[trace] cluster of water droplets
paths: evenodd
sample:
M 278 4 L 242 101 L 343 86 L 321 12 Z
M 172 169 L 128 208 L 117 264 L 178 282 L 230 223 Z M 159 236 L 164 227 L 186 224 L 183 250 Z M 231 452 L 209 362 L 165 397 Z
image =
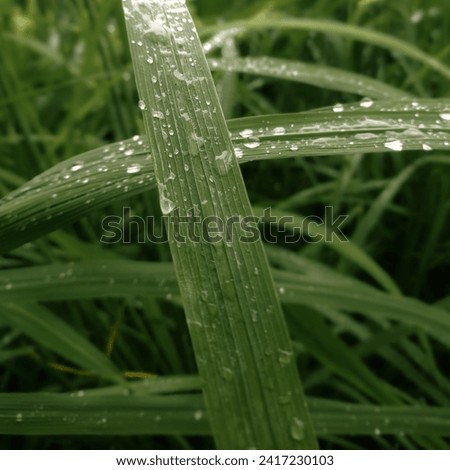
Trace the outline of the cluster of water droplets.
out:
M 235 152 L 239 158 L 271 158 L 277 156 L 287 157 L 291 153 L 309 155 L 325 155 L 331 153 L 344 153 L 348 151 L 401 151 L 406 149 L 430 151 L 435 148 L 450 148 L 450 112 L 443 110 L 441 105 L 424 101 L 394 101 L 392 105 L 388 102 L 377 102 L 369 98 L 363 98 L 359 103 L 346 105 L 338 103 L 330 107 L 335 117 L 327 116 L 326 120 L 312 117 L 302 122 L 282 126 L 268 125 L 258 128 L 246 128 L 232 134 L 236 145 Z
M 154 183 L 153 161 L 149 154 L 149 147 L 140 136 L 134 136 L 132 139 L 107 146 L 102 149 L 91 151 L 57 165 L 36 177 L 2 199 L 0 206 L 0 217 L 5 236 L 11 237 L 13 232 L 22 232 L 31 227 L 41 224 L 48 224 L 50 220 L 62 216 L 69 217 L 72 211 L 79 217 L 82 212 L 107 203 L 125 192 L 135 193 Z M 81 204 L 86 209 L 80 209 Z

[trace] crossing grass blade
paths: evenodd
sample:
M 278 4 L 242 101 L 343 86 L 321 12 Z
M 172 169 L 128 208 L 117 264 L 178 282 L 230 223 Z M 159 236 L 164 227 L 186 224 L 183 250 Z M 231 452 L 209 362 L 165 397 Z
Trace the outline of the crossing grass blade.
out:
M 206 239 L 199 243 L 191 239 L 185 227 L 180 227 L 185 238 L 182 242 L 176 236 L 174 219 L 169 219 L 166 224 L 171 251 L 183 301 L 198 368 L 204 384 L 204 394 L 216 443 L 219 448 L 317 448 L 316 439 L 306 406 L 284 318 L 261 242 L 246 244 L 239 239 L 243 234 L 242 227 L 232 226 L 233 239 L 213 244 Z M 170 216 L 176 209 L 183 218 L 193 209 L 200 218 L 215 217 L 225 223 L 233 217 L 240 219 L 252 213 L 226 124 L 208 66 L 192 20 L 183 1 L 124 0 L 123 5 L 137 85 L 146 132 L 154 162 L 162 213 Z
M 232 135 L 233 146 L 239 163 L 254 161 L 295 157 L 369 153 L 404 150 L 448 150 L 450 146 L 450 99 L 434 100 L 363 102 L 340 107 L 334 112 L 331 108 L 294 114 L 252 117 L 229 120 L 228 127 Z M 0 200 L 0 252 L 6 252 L 38 236 L 56 229 L 114 201 L 120 201 L 142 192 L 152 186 L 157 186 L 154 171 L 154 165 L 146 137 L 135 136 L 131 139 L 102 147 L 64 161 L 46 171 Z

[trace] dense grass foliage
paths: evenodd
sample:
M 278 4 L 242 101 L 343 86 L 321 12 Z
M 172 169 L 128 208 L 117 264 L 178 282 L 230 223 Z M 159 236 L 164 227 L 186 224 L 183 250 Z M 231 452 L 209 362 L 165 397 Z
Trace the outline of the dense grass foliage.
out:
M 121 3 L 96 0 L 29 1 L 3 0 L 0 7 L 0 336 L 0 448 L 115 448 L 202 449 L 226 443 L 218 437 L 218 410 L 212 411 L 211 398 L 219 382 L 204 383 L 212 369 L 201 365 L 208 341 L 195 331 L 195 305 L 211 314 L 234 299 L 248 318 L 230 315 L 228 335 L 222 345 L 212 334 L 208 339 L 223 370 L 229 371 L 221 356 L 239 339 L 234 324 L 254 323 L 270 330 L 253 351 L 278 351 L 280 369 L 287 364 L 262 304 L 280 299 L 291 342 L 289 349 L 302 381 L 319 447 L 351 449 L 448 448 L 450 432 L 450 382 L 446 373 L 450 342 L 450 279 L 449 206 L 450 120 L 449 55 L 450 4 L 436 0 L 414 0 L 410 2 L 362 1 L 188 1 L 214 80 L 220 105 L 211 82 L 190 74 L 176 77 L 184 85 L 194 81 L 199 100 L 192 95 L 192 110 L 198 105 L 206 115 L 203 127 L 180 127 L 180 133 L 152 129 L 152 120 L 143 121 L 142 88 L 138 97 L 135 80 L 142 64 L 133 67 Z M 226 210 L 267 216 L 259 228 L 271 242 L 252 252 L 204 247 L 203 254 L 182 254 L 161 219 L 171 208 L 166 186 L 177 193 L 171 170 L 157 149 L 165 140 L 195 153 L 192 134 L 197 145 L 206 136 L 233 150 L 233 179 L 210 181 L 207 167 L 178 165 L 175 176 L 194 182 L 201 198 L 183 201 L 204 206 L 210 215 Z M 260 370 L 248 375 L 248 388 L 268 401 L 275 388 L 282 409 L 299 389 L 296 377 L 280 395 L 279 374 Z M 151 91 L 153 58 L 148 63 L 149 100 L 172 100 L 162 108 L 172 110 L 175 130 L 182 120 L 181 91 L 165 78 Z M 348 241 L 321 239 L 328 229 L 310 217 L 326 217 L 331 206 L 334 216 L 347 215 L 341 227 Z M 245 253 L 244 276 L 234 293 L 218 281 L 214 299 L 200 288 L 229 271 L 235 279 Z M 105 243 L 105 216 L 123 217 L 128 224 L 119 243 Z M 141 219 L 151 215 L 155 234 L 168 243 L 142 242 Z M 292 222 L 278 228 L 265 211 L 269 206 L 274 217 L 293 216 Z M 200 269 L 202 283 L 189 283 L 189 261 Z M 301 442 L 305 424 L 285 428 Z M 300 225 L 309 235 L 287 244 L 285 234 L 298 235 Z M 228 189 L 228 197 L 215 200 L 212 188 Z M 267 287 L 261 300 L 251 300 L 261 290 L 261 277 Z M 156 33 L 148 39 L 163 49 L 161 38 Z M 183 68 L 183 57 L 169 58 Z M 223 152 L 208 155 L 213 164 Z M 255 362 L 270 368 L 270 359 Z

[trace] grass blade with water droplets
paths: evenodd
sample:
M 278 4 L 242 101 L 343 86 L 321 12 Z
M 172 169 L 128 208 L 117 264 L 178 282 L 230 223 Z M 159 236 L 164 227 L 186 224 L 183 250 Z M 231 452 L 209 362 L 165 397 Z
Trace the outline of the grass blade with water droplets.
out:
M 367 102 L 342 106 L 336 111 L 329 109 L 292 114 L 241 118 L 228 121 L 235 151 L 240 163 L 264 159 L 273 159 L 303 156 L 316 156 L 382 152 L 396 150 L 450 150 L 450 100 L 434 100 Z M 58 164 L 0 200 L 0 252 L 5 252 L 21 245 L 32 239 L 56 229 L 114 201 L 120 201 L 156 185 L 153 161 L 149 155 L 150 150 L 145 138 L 136 136 L 131 139 L 90 151 Z
M 307 84 L 323 88 L 346 92 L 376 99 L 404 99 L 411 98 L 411 95 L 377 80 L 369 78 L 365 76 L 326 66 L 269 57 L 247 57 L 230 59 L 222 58 L 209 59 L 210 69 L 225 72 L 237 72 L 289 80 Z
M 240 34 L 246 31 L 265 29 L 294 30 L 308 30 L 316 32 L 322 32 L 326 34 L 336 34 L 351 39 L 375 45 L 389 50 L 394 53 L 401 54 L 423 63 L 446 78 L 450 80 L 450 68 L 432 56 L 424 52 L 415 46 L 407 42 L 390 35 L 370 29 L 329 20 L 302 18 L 276 18 L 278 17 L 264 18 L 258 16 L 253 19 L 241 20 L 228 23 L 221 23 L 216 26 L 203 27 L 200 31 L 202 35 L 212 34 L 221 31 L 230 30 L 230 34 Z
M 174 218 L 166 220 L 169 241 L 199 370 L 204 382 L 204 394 L 216 443 L 219 448 L 315 448 L 317 444 L 304 399 L 285 322 L 261 242 L 244 243 L 240 240 L 244 234 L 241 226 L 234 223 L 230 228 L 231 239 L 222 238 L 215 244 L 207 239 L 195 241 L 190 237 L 186 227 L 176 226 Z M 124 11 L 144 123 L 154 161 L 162 214 L 186 218 L 192 210 L 195 217 L 220 219 L 224 225 L 252 214 L 245 188 L 208 66 L 190 16 L 183 1 L 123 0 Z

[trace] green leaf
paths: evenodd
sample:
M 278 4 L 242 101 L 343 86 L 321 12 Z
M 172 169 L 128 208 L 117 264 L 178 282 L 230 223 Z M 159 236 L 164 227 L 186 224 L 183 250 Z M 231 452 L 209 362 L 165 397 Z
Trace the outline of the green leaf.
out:
M 177 0 L 171 2 L 124 0 L 124 12 L 145 128 L 154 162 L 162 213 L 171 217 L 166 220 L 169 242 L 199 371 L 204 383 L 204 394 L 218 448 L 257 448 L 261 449 L 316 448 L 317 444 L 304 399 L 284 318 L 261 242 L 245 243 L 239 239 L 246 234 L 241 226 L 234 223 L 228 232 L 228 222 L 252 215 L 251 208 L 213 81 L 192 20 L 183 1 Z M 206 239 L 196 241 L 191 238 L 186 224 L 178 225 L 173 217 L 176 210 L 176 217 L 188 217 L 191 210 L 202 219 L 221 220 L 227 227 L 218 243 Z M 288 393 L 289 400 L 281 400 Z M 231 240 L 224 240 L 231 233 Z
M 327 109 L 294 114 L 243 118 L 228 121 L 236 155 L 240 164 L 254 160 L 338 154 L 367 153 L 390 151 L 394 148 L 406 150 L 441 149 L 450 149 L 450 120 L 446 119 L 450 108 L 450 99 L 430 100 L 375 102 L 368 108 L 359 104 L 345 105 L 343 113 Z M 80 218 L 95 209 L 130 197 L 156 185 L 153 160 L 149 154 L 150 150 L 144 138 L 136 136 L 129 140 L 99 148 L 72 158 L 56 165 L 0 200 L 0 252 L 6 252 L 42 235 Z
M 211 70 L 215 71 L 244 73 L 294 81 L 328 89 L 346 92 L 376 99 L 404 99 L 411 98 L 411 95 L 377 80 L 358 74 L 332 67 L 269 57 L 247 57 L 243 58 L 218 58 L 208 59 Z
M 13 269 L 7 270 L 8 278 L 0 279 L 0 298 L 5 302 L 26 298 L 32 301 L 46 301 L 50 300 L 121 297 L 153 295 L 165 299 L 168 294 L 178 300 L 179 293 L 176 276 L 171 263 L 148 263 L 123 260 L 101 262 L 57 263 L 50 266 Z M 312 275 L 310 269 L 304 274 L 278 270 L 273 271 L 282 302 L 288 304 L 318 306 L 329 306 L 349 312 L 359 313 L 377 321 L 390 320 L 421 329 L 447 346 L 450 346 L 450 316 L 448 312 L 435 306 L 430 306 L 418 300 L 404 296 L 387 294 L 365 283 L 332 271 L 327 274 Z
M 450 79 L 450 68 L 429 54 L 424 52 L 412 44 L 390 35 L 366 28 L 324 19 L 298 18 L 282 18 L 272 15 L 271 18 L 258 16 L 251 19 L 240 20 L 226 23 L 222 22 L 217 25 L 204 27 L 199 31 L 203 35 L 207 35 L 226 31 L 228 34 L 235 35 L 254 30 L 268 29 L 289 30 L 306 30 L 328 34 L 336 34 L 354 40 L 385 48 L 393 53 L 405 56 L 420 62 L 437 72 L 447 79 Z
M 124 435 L 209 435 L 211 431 L 208 417 L 201 394 L 188 393 L 165 395 L 139 393 L 142 385 L 138 383 L 112 393 L 110 389 L 81 390 L 68 394 L 42 393 L 18 393 L 0 394 L 0 435 Z M 379 406 L 355 404 L 328 400 L 309 398 L 308 403 L 314 425 L 319 435 L 323 437 L 338 435 L 366 435 L 371 436 L 407 434 L 428 436 L 433 435 L 445 437 L 450 435 L 450 409 L 445 407 L 415 406 Z M 154 385 L 150 383 L 144 386 L 150 391 Z M 159 378 L 154 380 L 158 388 L 158 381 L 166 378 Z M 192 382 L 192 378 L 178 379 L 178 381 L 188 380 Z

